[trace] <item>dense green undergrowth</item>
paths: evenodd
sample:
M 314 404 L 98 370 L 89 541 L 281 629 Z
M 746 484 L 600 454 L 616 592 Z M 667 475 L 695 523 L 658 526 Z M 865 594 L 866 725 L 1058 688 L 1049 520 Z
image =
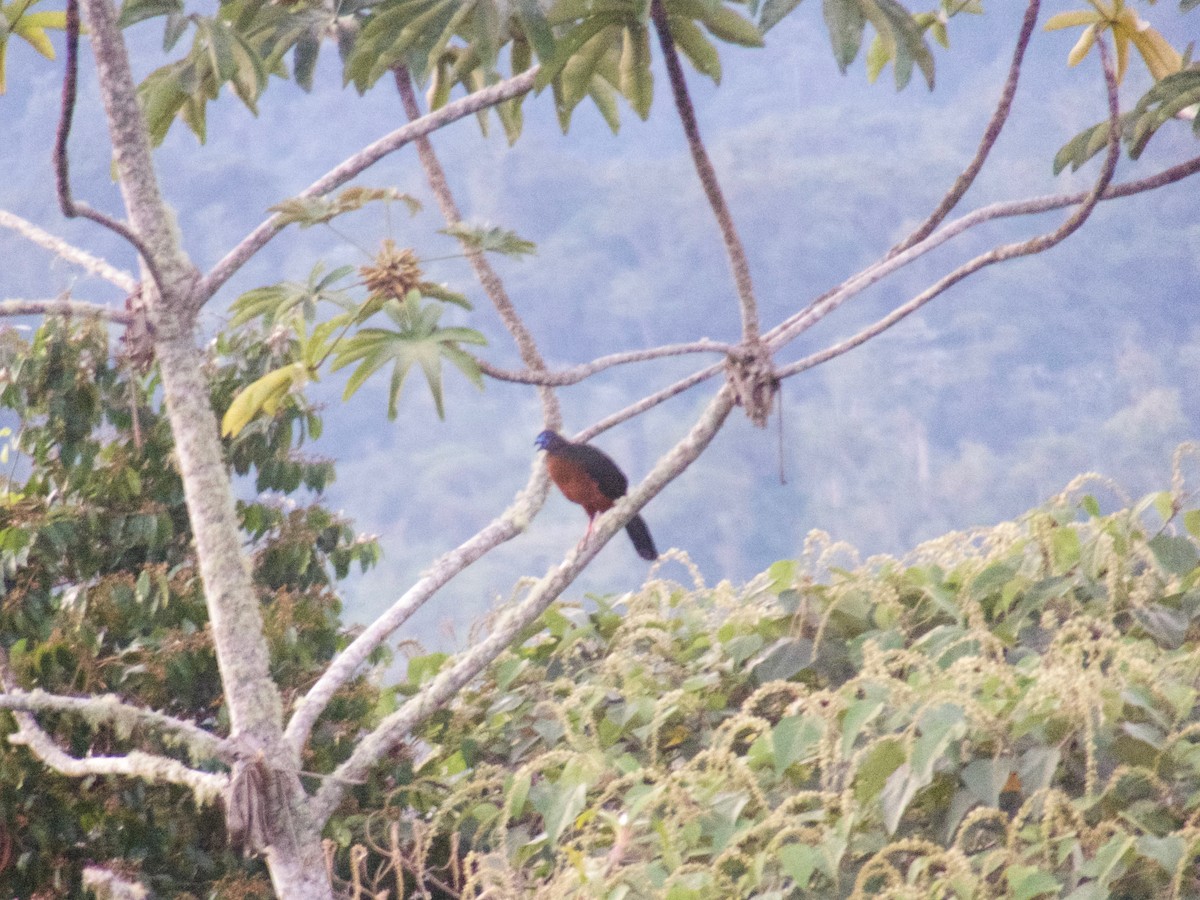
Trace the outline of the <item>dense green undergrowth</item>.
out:
M 653 578 L 636 594 L 553 607 L 523 641 L 494 664 L 484 682 L 423 728 L 412 781 L 396 789 L 387 812 L 347 820 L 340 843 L 392 848 L 390 863 L 424 875 L 427 896 L 665 898 L 905 897 L 1200 897 L 1200 553 L 1200 520 L 1177 474 L 1174 489 L 1107 515 L 1087 491 L 1098 479 L 1083 477 L 1052 503 L 1014 522 L 930 542 L 903 559 L 876 558 L 859 565 L 848 550 L 816 534 L 801 561 L 780 563 L 745 587 L 684 585 Z M 389 886 L 365 850 L 358 857 L 358 889 Z M 434 672 L 442 658 L 430 655 L 411 664 L 409 691 Z

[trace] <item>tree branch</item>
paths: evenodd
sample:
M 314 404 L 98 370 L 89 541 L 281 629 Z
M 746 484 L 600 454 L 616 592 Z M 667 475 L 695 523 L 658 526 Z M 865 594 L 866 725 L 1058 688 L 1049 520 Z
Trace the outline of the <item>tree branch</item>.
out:
M 137 281 L 129 274 L 115 268 L 105 261 L 67 243 L 60 238 L 47 232 L 30 222 L 10 212 L 0 210 L 0 225 L 10 229 L 61 258 L 81 267 L 93 275 L 110 282 L 127 293 L 131 293 L 137 288 Z
M 991 204 L 964 215 L 938 230 L 921 242 L 894 256 L 874 263 L 823 295 L 767 332 L 764 337 L 774 349 L 778 349 L 823 319 L 846 301 L 897 270 L 970 229 L 992 220 L 1045 213 L 1077 205 L 1086 201 L 1092 191 L 1080 191 Z M 1196 157 L 1147 177 L 1107 187 L 1100 198 L 1101 201 L 1123 198 L 1163 187 L 1200 173 L 1200 157 Z
M 156 284 L 161 286 L 162 282 L 155 260 L 141 238 L 128 226 L 82 202 L 73 201 L 71 194 L 68 167 L 68 143 L 77 91 L 77 59 L 80 25 L 78 0 L 67 0 L 65 24 L 66 36 L 66 48 L 65 69 L 61 100 L 61 111 L 57 128 L 53 155 L 57 193 L 60 209 L 67 218 L 83 217 L 99 224 L 122 237 L 137 250 Z
M 465 241 L 459 241 L 476 276 L 517 346 L 519 354 L 527 367 L 534 372 L 545 372 L 546 365 L 532 335 L 513 305 L 502 282 L 483 251 Z M 444 172 L 427 135 L 419 135 L 415 140 L 421 165 L 445 221 L 452 227 L 462 221 L 461 214 L 450 190 Z M 406 115 L 411 122 L 418 121 L 420 114 L 409 70 L 403 66 L 397 66 L 393 73 Z M 563 426 L 561 408 L 554 393 L 547 384 L 539 384 L 538 392 L 543 411 L 543 419 L 548 428 L 559 429 Z
M 28 315 L 59 315 L 67 317 L 99 318 L 123 325 L 129 325 L 135 317 L 125 309 L 116 309 L 102 305 L 59 298 L 57 299 L 8 299 L 0 300 L 0 317 Z
M 2 704 L 11 710 L 19 731 L 8 736 L 10 744 L 27 746 L 31 752 L 51 768 L 68 777 L 84 777 L 90 775 L 126 775 L 153 782 L 175 783 L 190 787 L 200 802 L 217 798 L 228 781 L 224 775 L 202 772 L 192 769 L 173 759 L 134 751 L 122 757 L 91 757 L 80 759 L 71 756 L 62 750 L 48 733 L 43 730 L 32 714 L 24 709 L 25 704 L 15 702 Z M 41 691 L 25 692 L 16 686 L 5 651 L 0 650 L 0 687 L 4 692 L 0 697 L 26 700 L 40 694 L 47 704 L 52 700 L 67 709 L 74 698 L 54 697 Z M 128 711 L 113 719 L 117 721 L 133 713 L 149 712 L 128 706 Z M 169 722 L 179 722 L 168 717 L 163 716 Z
M 10 743 L 25 746 L 46 765 L 64 776 L 78 778 L 93 776 L 123 776 L 137 778 L 147 782 L 176 784 L 189 788 L 200 803 L 211 802 L 220 798 L 228 783 L 227 775 L 192 769 L 173 759 L 135 751 L 122 756 L 90 757 L 76 758 L 63 751 L 42 730 L 32 731 L 23 726 L 8 738 Z
M 115 694 L 86 697 L 76 697 L 53 694 L 39 689 L 29 691 L 10 687 L 0 694 L 0 709 L 17 710 L 27 712 L 50 711 L 75 713 L 92 725 L 103 723 L 115 725 L 125 730 L 140 726 L 152 729 L 184 744 L 193 758 L 214 757 L 232 765 L 236 758 L 235 752 L 226 740 L 192 723 L 155 710 L 146 709 L 127 703 Z
M 782 378 L 799 373 L 843 354 L 880 334 L 954 285 L 983 268 L 1009 259 L 1044 252 L 1067 238 L 1085 222 L 1101 199 L 1113 176 L 1120 153 L 1120 127 L 1116 77 L 1110 64 L 1107 46 L 1103 39 L 1097 39 L 1106 85 L 1110 119 L 1108 146 L 1105 160 L 1097 180 L 1077 209 L 1055 230 L 1018 243 L 1002 245 L 967 262 L 886 316 L 849 338 L 827 349 L 779 369 L 777 375 Z
M 420 136 L 426 135 L 464 117 L 529 91 L 533 86 L 537 72 L 535 68 L 459 99 L 400 128 L 381 138 L 339 164 L 299 194 L 300 198 L 324 195 L 349 181 L 376 162 Z M 254 229 L 201 279 L 193 296 L 194 309 L 199 309 L 242 266 L 284 228 L 280 215 L 273 215 Z
M 561 386 L 574 385 L 599 372 L 618 365 L 696 353 L 714 352 L 728 354 L 737 349 L 734 345 L 702 339 L 695 342 L 665 345 L 643 350 L 621 352 L 600 357 L 588 363 L 553 371 L 507 370 L 480 359 L 476 360 L 484 374 L 502 381 L 526 384 Z
M 723 195 L 715 170 L 709 158 L 700 134 L 694 110 L 662 0 L 651 0 L 651 15 L 662 50 L 675 104 L 682 124 L 697 173 L 720 229 L 733 274 L 741 309 L 743 339 L 751 345 L 759 340 L 759 324 L 757 306 L 749 267 L 744 248 Z
M 312 801 L 319 820 L 325 821 L 343 797 L 346 783 L 362 779 L 370 767 L 431 714 L 441 708 L 507 648 L 521 631 L 533 623 L 575 578 L 615 533 L 623 527 L 645 504 L 698 458 L 720 429 L 733 405 L 733 393 L 728 384 L 717 393 L 688 434 L 657 463 L 648 476 L 629 494 L 597 519 L 592 537 L 585 546 L 575 548 L 531 589 L 526 598 L 502 614 L 489 636 L 459 656 L 394 713 L 384 719 L 376 729 L 359 741 L 352 755 L 324 783 Z
M 533 516 L 544 502 L 549 487 L 543 465 L 538 461 L 533 465 L 529 481 L 507 509 L 467 541 L 436 559 L 417 581 L 386 611 L 367 626 L 329 665 L 314 685 L 298 703 L 285 731 L 285 738 L 298 750 L 303 747 L 316 720 L 338 690 L 351 679 L 375 649 L 379 646 L 442 587 L 474 562 L 499 545 L 524 532 Z
M 654 393 L 595 423 L 576 435 L 576 441 L 589 441 L 597 435 L 652 408 L 725 371 L 725 363 L 720 363 L 698 371 Z
M 939 204 L 922 225 L 888 251 L 885 259 L 896 255 L 928 237 L 953 209 L 974 182 L 1007 121 L 1017 87 L 1025 53 L 1031 39 L 1040 8 L 1040 0 L 1030 0 L 1026 10 L 1005 84 L 998 102 L 974 157 L 955 182 Z

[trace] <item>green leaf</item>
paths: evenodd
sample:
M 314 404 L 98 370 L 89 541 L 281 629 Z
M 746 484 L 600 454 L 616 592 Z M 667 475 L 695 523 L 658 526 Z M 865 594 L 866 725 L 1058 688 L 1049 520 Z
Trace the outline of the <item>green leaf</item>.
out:
M 515 9 L 525 35 L 540 60 L 546 60 L 552 56 L 556 45 L 552 30 L 540 3 L 536 0 L 516 0 Z
M 1009 885 L 1009 897 L 1013 900 L 1027 900 L 1045 894 L 1060 895 L 1061 885 L 1051 874 L 1033 866 L 1015 864 L 1007 867 L 1004 874 Z
M 298 197 L 283 201 L 268 208 L 279 216 L 279 225 L 298 224 L 303 228 L 325 223 L 340 215 L 361 209 L 369 203 L 399 201 L 403 202 L 412 215 L 421 209 L 420 202 L 410 195 L 391 188 L 351 187 L 334 196 Z
M 1200 539 L 1200 509 L 1193 509 L 1183 513 L 1182 519 L 1185 527 L 1190 534 L 1195 538 Z
M 1171 121 L 1185 109 L 1200 103 L 1200 69 L 1186 69 L 1168 75 L 1153 85 L 1138 103 L 1133 112 L 1135 117 L 1129 137 L 1129 155 L 1135 159 L 1139 157 L 1151 138 L 1166 122 Z M 1193 131 L 1200 138 L 1200 114 L 1192 120 Z
M 782 775 L 792 764 L 809 756 L 816 751 L 824 734 L 825 728 L 821 721 L 810 716 L 797 715 L 784 717 L 776 724 L 771 733 L 771 744 L 773 752 L 773 762 L 776 773 Z
M 1075 171 L 1107 147 L 1110 130 L 1110 122 L 1106 119 L 1085 130 L 1070 140 L 1056 153 L 1053 164 L 1053 173 L 1057 175 L 1069 165 Z M 1127 136 L 1136 118 L 1136 113 L 1131 111 L 1121 115 L 1119 122 L 1121 133 Z
M 459 222 L 442 230 L 443 233 L 456 238 L 464 245 L 478 251 L 499 253 L 512 256 L 533 255 L 536 251 L 536 244 L 522 238 L 513 231 L 494 226 L 482 226 Z
M 182 0 L 127 0 L 122 4 L 118 20 L 118 27 L 125 28 L 136 23 L 153 17 L 169 15 L 173 13 L 181 13 L 185 10 Z
M 944 703 L 926 711 L 921 717 L 918 724 L 920 734 L 913 745 L 910 760 L 913 773 L 925 784 L 931 779 L 936 764 L 944 755 L 952 742 L 962 738 L 966 733 L 966 719 L 962 708 L 956 704 Z
M 1192 541 L 1188 537 L 1158 534 L 1147 543 L 1160 565 L 1169 573 L 1181 576 L 1190 574 L 1200 563 L 1200 555 Z
M 703 22 L 708 31 L 716 37 L 724 41 L 749 47 L 763 47 L 762 32 L 751 22 L 721 2 L 706 2 L 706 0 L 673 0 L 667 4 L 672 16 L 683 18 L 689 18 Z
M 865 20 L 858 0 L 823 0 L 823 13 L 836 61 L 843 75 L 856 57 L 860 49 L 865 28 Z
M 684 18 L 671 18 L 670 23 L 671 32 L 677 46 L 697 71 L 709 77 L 716 83 L 720 82 L 722 73 L 719 52 L 692 20 Z
M 636 113 L 644 120 L 648 118 L 653 96 L 653 77 L 650 69 L 649 30 L 639 23 L 627 24 L 623 32 L 623 40 L 619 66 L 619 76 L 618 87 Z
M 763 3 L 759 19 L 759 27 L 764 34 L 776 25 L 787 15 L 797 8 L 802 0 L 767 0 Z
M 567 65 L 585 45 L 612 26 L 622 26 L 629 22 L 629 15 L 627 11 L 596 12 L 587 18 L 560 37 L 550 58 L 543 61 L 535 80 L 535 88 L 539 91 L 556 79 Z M 614 27 L 610 39 L 614 41 L 618 32 Z
M 392 302 L 384 309 L 402 327 L 398 330 L 375 328 L 362 330 L 339 345 L 335 351 L 333 371 L 357 363 L 357 367 L 350 377 L 343 394 L 343 399 L 349 399 L 369 377 L 391 360 L 393 367 L 389 390 L 388 417 L 394 420 L 398 414 L 398 400 L 407 376 L 413 366 L 418 365 L 425 376 L 439 417 L 444 418 L 441 371 L 442 360 L 448 360 L 478 386 L 482 386 L 482 376 L 475 361 L 457 346 L 461 343 L 484 344 L 487 340 L 476 330 L 461 327 L 439 328 L 437 322 L 440 312 L 436 306 L 428 306 L 411 311 L 397 310 L 400 304 Z

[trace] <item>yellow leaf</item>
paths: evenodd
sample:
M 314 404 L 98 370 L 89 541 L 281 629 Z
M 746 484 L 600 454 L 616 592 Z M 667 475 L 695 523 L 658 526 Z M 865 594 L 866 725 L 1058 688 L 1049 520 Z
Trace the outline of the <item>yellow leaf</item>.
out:
M 1091 49 L 1095 42 L 1096 38 L 1096 26 L 1092 25 L 1086 28 L 1068 56 L 1068 62 L 1070 66 L 1075 66 L 1084 58 Z
M 1151 27 L 1146 27 L 1132 34 L 1131 39 L 1155 80 L 1160 80 L 1168 75 L 1178 71 L 1182 68 L 1182 57 L 1161 34 Z
M 1118 84 L 1122 82 L 1127 68 L 1128 62 L 1130 41 L 1128 28 L 1114 26 L 1113 34 L 1117 60 L 1116 73 L 1116 80 Z
M 236 436 L 260 411 L 272 416 L 294 384 L 301 384 L 307 379 L 307 367 L 302 363 L 294 363 L 268 373 L 245 388 L 234 398 L 222 419 L 222 436 Z
M 49 59 L 55 59 L 55 52 L 53 46 L 42 28 L 28 27 L 22 22 L 14 29 L 14 33 L 31 45 L 39 53 Z
M 1081 10 L 1061 13 L 1051 17 L 1044 26 L 1044 30 L 1048 31 L 1098 23 L 1104 20 L 1097 12 L 1089 10 Z

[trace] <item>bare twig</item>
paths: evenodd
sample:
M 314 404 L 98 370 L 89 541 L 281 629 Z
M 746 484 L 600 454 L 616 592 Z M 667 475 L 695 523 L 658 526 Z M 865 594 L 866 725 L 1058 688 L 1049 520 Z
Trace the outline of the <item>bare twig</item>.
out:
M 349 181 L 376 162 L 420 136 L 426 135 L 462 118 L 529 91 L 533 86 L 538 70 L 534 68 L 464 97 L 399 128 L 343 161 L 299 194 L 301 198 L 325 195 Z M 201 306 L 242 266 L 284 228 L 280 215 L 274 215 L 258 226 L 225 256 L 198 284 L 192 299 L 197 309 Z
M 534 372 L 545 372 L 546 366 L 532 334 L 517 312 L 501 280 L 482 250 L 462 240 L 463 250 L 476 276 L 517 346 L 520 355 L 527 368 Z M 462 222 L 462 217 L 446 179 L 444 172 L 427 135 L 420 135 L 415 140 L 423 171 L 447 224 L 452 226 Z M 406 115 L 412 123 L 420 119 L 420 112 L 414 92 L 411 76 L 406 67 L 398 66 L 393 73 Z M 540 383 L 538 390 L 546 426 L 555 429 L 562 428 L 561 408 L 554 393 L 546 383 Z
M 733 274 L 741 308 L 742 336 L 747 343 L 756 343 L 759 338 L 759 319 L 751 275 L 744 248 L 723 195 L 715 170 L 709 158 L 700 133 L 684 75 L 670 30 L 668 16 L 661 0 L 651 0 L 651 14 L 663 55 L 676 106 L 699 178 L 720 229 Z
M 155 260 L 144 242 L 130 227 L 84 203 L 72 200 L 68 168 L 68 143 L 77 91 L 77 59 L 80 24 L 78 0 L 67 0 L 65 27 L 66 31 L 66 46 L 65 69 L 61 101 L 61 110 L 53 153 L 58 201 L 63 214 L 68 218 L 83 217 L 104 226 L 129 242 L 139 253 L 156 285 L 162 286 L 162 280 Z
M 0 299 L 0 316 L 41 315 L 59 315 L 68 317 L 99 318 L 126 325 L 133 321 L 133 315 L 124 309 L 116 309 L 97 304 L 63 299 Z
M 104 260 L 67 243 L 60 238 L 47 232 L 30 222 L 10 212 L 0 210 L 0 226 L 11 229 L 27 239 L 67 261 L 79 266 L 91 274 L 110 282 L 127 293 L 131 293 L 136 289 L 137 281 L 127 273 L 117 269 Z
M 421 722 L 444 705 L 492 661 L 561 594 L 614 534 L 624 526 L 641 507 L 686 469 L 704 450 L 719 431 L 733 405 L 733 392 L 727 384 L 715 396 L 687 435 L 667 454 L 662 457 L 648 476 L 612 509 L 597 519 L 592 538 L 587 544 L 571 551 L 562 562 L 543 577 L 520 603 L 506 610 L 487 637 L 462 654 L 394 713 L 385 718 L 376 729 L 359 741 L 350 757 L 334 773 L 339 779 L 356 780 Z M 316 814 L 322 822 L 329 816 L 344 794 L 345 788 L 343 781 L 326 781 L 313 799 Z
M 733 345 L 703 339 L 695 342 L 665 345 L 644 350 L 622 352 L 600 357 L 588 363 L 558 370 L 538 372 L 527 370 L 519 371 L 502 369 L 483 360 L 476 359 L 483 373 L 498 380 L 516 383 L 561 386 L 574 385 L 599 372 L 618 365 L 697 353 L 731 353 L 737 348 Z
M 1017 87 L 1025 53 L 1031 39 L 1040 8 L 1040 0 L 1031 0 L 1028 4 L 1014 51 L 1007 78 L 999 100 L 974 157 L 957 179 L 938 206 L 918 228 L 888 251 L 886 258 L 894 256 L 928 237 L 953 209 L 974 182 L 1007 121 Z
M 656 392 L 593 424 L 574 437 L 578 441 L 587 441 L 599 434 L 652 408 L 725 371 L 725 364 L 721 363 L 698 371 Z
M 17 710 L 27 712 L 50 711 L 76 713 L 94 725 L 103 722 L 127 727 L 142 726 L 185 744 L 194 757 L 214 757 L 231 764 L 235 758 L 234 751 L 226 740 L 192 723 L 155 710 L 145 709 L 128 703 L 115 695 L 76 697 L 53 694 L 40 689 L 28 690 L 8 687 L 0 696 L 0 709 Z
M 1105 80 L 1110 118 L 1107 155 L 1096 182 L 1073 213 L 1055 230 L 1020 242 L 1000 246 L 965 263 L 889 314 L 851 337 L 827 349 L 779 369 L 777 374 L 782 378 L 799 373 L 843 354 L 883 332 L 954 285 L 983 268 L 1010 259 L 1043 252 L 1064 240 L 1085 222 L 1101 199 L 1114 174 L 1120 151 L 1120 126 L 1116 77 L 1110 63 L 1107 46 L 1103 39 L 1097 39 Z

